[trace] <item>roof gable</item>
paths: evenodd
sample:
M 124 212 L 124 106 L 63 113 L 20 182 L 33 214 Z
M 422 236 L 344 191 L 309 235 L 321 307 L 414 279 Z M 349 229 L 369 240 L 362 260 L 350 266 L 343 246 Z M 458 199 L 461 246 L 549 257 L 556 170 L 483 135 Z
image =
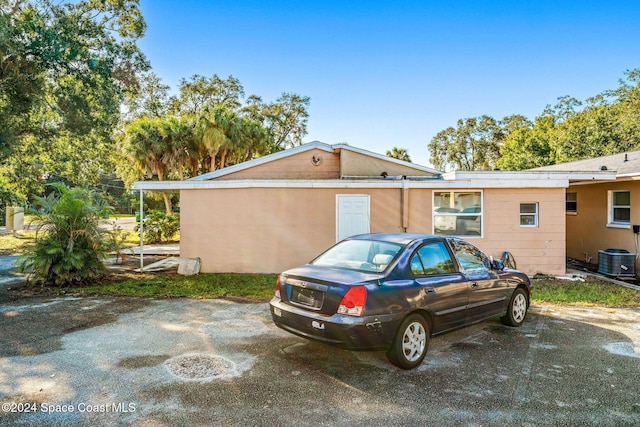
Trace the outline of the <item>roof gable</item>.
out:
M 379 176 L 383 173 L 387 175 L 425 176 L 438 177 L 442 175 L 439 171 L 412 163 L 403 161 L 376 153 L 350 146 L 346 144 L 329 145 L 318 141 L 309 143 L 218 170 L 200 175 L 190 179 L 190 181 L 254 179 L 339 179 L 346 176 L 353 177 L 366 177 Z M 342 151 L 347 152 L 343 157 Z

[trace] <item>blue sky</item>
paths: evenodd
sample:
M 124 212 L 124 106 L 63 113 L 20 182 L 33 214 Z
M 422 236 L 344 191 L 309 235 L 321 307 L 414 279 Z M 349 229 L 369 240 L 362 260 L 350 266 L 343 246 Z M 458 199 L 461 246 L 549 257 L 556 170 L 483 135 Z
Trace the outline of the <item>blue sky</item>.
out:
M 149 29 L 139 45 L 165 83 L 176 89 L 181 78 L 189 78 L 192 74 L 234 76 L 243 84 L 246 95 L 257 94 L 265 101 L 273 101 L 283 92 L 293 92 L 311 97 L 306 142 L 316 140 L 328 143 L 344 143 L 383 154 L 394 146 L 408 149 L 413 162 L 429 165 L 428 144 L 437 132 L 455 124 L 458 119 L 486 114 L 498 119 L 517 113 L 533 118 L 560 96 L 569 95 L 581 100 L 616 87 L 625 70 L 640 67 L 640 1 L 608 1 L 497 1 L 374 1 L 349 0 L 341 1 L 250 1 L 140 0 L 141 8 Z

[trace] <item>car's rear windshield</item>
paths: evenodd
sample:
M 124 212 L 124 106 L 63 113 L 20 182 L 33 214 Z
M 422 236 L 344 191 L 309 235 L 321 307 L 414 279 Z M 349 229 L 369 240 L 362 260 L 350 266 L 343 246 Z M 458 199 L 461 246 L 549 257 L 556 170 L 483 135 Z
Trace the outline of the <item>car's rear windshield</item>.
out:
M 393 243 L 371 240 L 347 240 L 339 243 L 327 251 L 311 262 L 314 265 L 341 268 L 369 272 L 379 272 L 384 271 L 402 248 L 402 245 Z

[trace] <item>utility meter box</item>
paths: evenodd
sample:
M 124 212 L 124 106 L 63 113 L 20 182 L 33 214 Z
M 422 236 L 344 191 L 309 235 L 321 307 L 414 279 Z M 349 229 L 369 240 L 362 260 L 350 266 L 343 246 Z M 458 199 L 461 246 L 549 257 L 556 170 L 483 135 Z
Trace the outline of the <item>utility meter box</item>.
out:
M 6 207 L 6 231 L 19 231 L 24 229 L 24 208 L 20 207 Z

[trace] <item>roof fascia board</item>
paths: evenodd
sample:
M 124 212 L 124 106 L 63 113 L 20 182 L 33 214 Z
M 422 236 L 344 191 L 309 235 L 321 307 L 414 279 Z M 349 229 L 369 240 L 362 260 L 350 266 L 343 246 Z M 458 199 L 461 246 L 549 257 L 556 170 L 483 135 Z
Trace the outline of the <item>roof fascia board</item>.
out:
M 443 174 L 444 180 L 461 180 L 466 179 L 481 182 L 487 180 L 535 180 L 539 181 L 550 180 L 585 181 L 604 180 L 616 180 L 616 171 L 595 171 L 591 172 L 587 171 L 583 172 L 579 171 L 574 172 L 554 171 L 454 171 Z
M 494 178 L 496 179 L 472 180 L 463 179 L 455 180 L 435 180 L 423 181 L 401 180 L 373 180 L 369 181 L 363 180 L 235 180 L 213 181 L 138 181 L 134 183 L 132 190 L 163 191 L 175 191 L 197 189 L 223 189 L 246 188 L 342 188 L 367 189 L 400 188 L 430 189 L 481 188 L 485 189 L 494 188 L 566 188 L 569 184 L 568 179 L 506 179 Z
M 629 178 L 640 177 L 640 172 L 633 172 L 635 173 L 618 174 L 617 177 L 620 178 Z

